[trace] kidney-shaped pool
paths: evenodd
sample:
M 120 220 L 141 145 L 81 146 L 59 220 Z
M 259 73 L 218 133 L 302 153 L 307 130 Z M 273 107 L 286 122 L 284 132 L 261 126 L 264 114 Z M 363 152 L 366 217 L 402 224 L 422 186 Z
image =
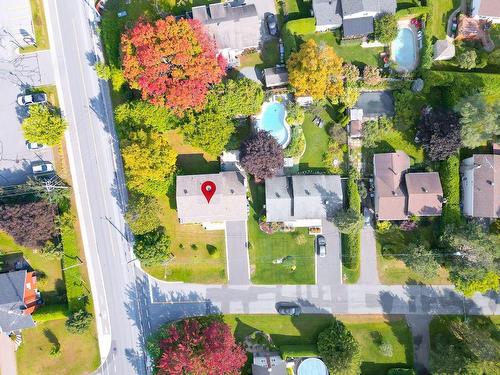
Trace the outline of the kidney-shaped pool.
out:
M 261 114 L 257 117 L 256 128 L 267 131 L 271 133 L 282 147 L 286 147 L 288 145 L 290 137 L 290 130 L 288 125 L 286 122 L 286 108 L 284 103 L 276 102 L 267 102 L 263 104 Z

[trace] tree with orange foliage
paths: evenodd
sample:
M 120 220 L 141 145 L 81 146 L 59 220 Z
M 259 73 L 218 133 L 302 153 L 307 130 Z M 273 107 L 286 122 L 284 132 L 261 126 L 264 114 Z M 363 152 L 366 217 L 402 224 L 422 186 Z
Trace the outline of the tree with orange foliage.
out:
M 299 51 L 292 53 L 287 63 L 290 83 L 295 89 L 298 96 L 310 96 L 316 99 L 322 99 L 326 96 L 334 99 L 342 95 L 344 90 L 342 76 L 342 66 L 343 60 L 335 52 L 331 46 L 320 44 L 319 46 L 312 38 L 301 45 Z
M 148 100 L 153 104 L 171 108 L 175 113 L 180 114 L 189 109 L 202 110 L 206 102 L 206 96 L 210 85 L 219 83 L 225 74 L 226 62 L 222 57 L 218 57 L 215 42 L 203 29 L 200 21 L 183 19 L 178 20 L 170 16 L 152 23 L 140 20 L 129 30 L 122 35 L 121 42 L 124 75 L 132 88 L 141 90 L 143 99 Z

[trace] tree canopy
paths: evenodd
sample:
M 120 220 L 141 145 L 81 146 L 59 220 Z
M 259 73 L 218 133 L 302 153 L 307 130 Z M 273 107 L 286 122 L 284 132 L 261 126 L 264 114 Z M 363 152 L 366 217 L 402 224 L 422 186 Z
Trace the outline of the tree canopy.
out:
M 348 234 L 352 234 L 357 232 L 361 230 L 363 226 L 364 220 L 363 216 L 352 208 L 350 208 L 345 211 L 341 210 L 334 215 L 333 222 L 338 228 L 341 233 Z
M 463 145 L 470 148 L 478 147 L 489 141 L 493 140 L 500 135 L 500 101 L 496 101 L 490 104 L 486 102 L 485 97 L 481 94 L 477 94 L 463 99 L 457 104 L 456 109 L 460 114 L 461 134 Z
M 315 99 L 322 99 L 326 97 L 335 98 L 343 92 L 342 77 L 342 58 L 337 56 L 333 48 L 327 45 L 318 45 L 312 38 L 301 45 L 299 51 L 291 53 L 287 63 L 290 84 L 295 88 L 297 96 L 311 96 Z
M 144 195 L 157 196 L 165 195 L 172 182 L 173 177 L 176 170 L 176 161 L 177 155 L 170 146 L 168 142 L 168 135 L 161 133 L 148 133 L 141 131 L 133 132 L 128 135 L 128 139 L 122 140 L 122 155 L 127 183 L 128 188 L 133 192 Z
M 394 14 L 386 13 L 377 18 L 374 23 L 375 37 L 379 42 L 386 44 L 390 43 L 396 38 L 398 31 L 396 17 Z
M 366 85 L 373 86 L 380 84 L 382 82 L 382 78 L 379 70 L 376 66 L 366 65 L 363 70 L 363 81 Z
M 162 226 L 152 231 L 135 237 L 134 249 L 134 253 L 136 256 L 144 265 L 149 266 L 162 263 L 166 259 L 170 252 L 169 253 L 170 240 Z
M 174 115 L 172 111 L 165 107 L 161 106 L 157 106 L 145 101 L 137 100 L 135 101 L 122 103 L 115 108 L 114 114 L 117 127 L 120 135 L 125 135 L 132 131 L 143 130 L 149 130 L 162 132 L 177 127 L 179 123 L 178 117 Z
M 457 63 L 459 67 L 465 69 L 469 70 L 475 68 L 477 59 L 477 54 L 475 50 L 465 50 L 457 55 L 456 58 Z
M 135 235 L 140 235 L 157 229 L 161 224 L 159 214 L 161 211 L 161 206 L 157 198 L 139 195 L 132 195 L 130 199 L 125 217 L 128 224 L 129 224 L 130 228 Z
M 372 120 L 364 122 L 362 126 L 363 146 L 368 148 L 373 147 L 380 141 L 383 140 L 384 135 L 385 135 L 391 130 L 393 125 L 391 119 L 383 116 L 376 120 Z
M 258 180 L 274 177 L 278 171 L 283 168 L 284 162 L 283 150 L 276 140 L 269 132 L 263 131 L 259 131 L 244 142 L 241 147 L 240 162 L 246 172 L 254 176 Z
M 159 375 L 182 375 L 186 374 L 201 375 L 239 375 L 247 359 L 244 349 L 236 342 L 228 325 L 220 321 L 214 320 L 207 324 L 201 324 L 198 319 L 192 318 L 170 325 L 166 330 L 165 338 L 159 341 L 160 356 L 157 365 Z
M 407 249 L 407 253 L 404 259 L 405 264 L 414 272 L 424 279 L 431 279 L 438 276 L 439 267 L 439 263 L 435 260 L 435 254 L 429 249 L 422 244 L 411 243 Z
M 55 109 L 43 104 L 37 104 L 29 106 L 29 116 L 22 121 L 22 129 L 24 134 L 24 138 L 30 142 L 40 143 L 49 146 L 54 146 L 61 143 L 65 131 L 68 126 L 66 122 Z
M 153 104 L 169 107 L 179 114 L 190 108 L 200 110 L 205 106 L 209 86 L 220 82 L 225 73 L 226 61 L 216 56 L 216 47 L 215 42 L 203 29 L 202 25 L 198 20 L 184 19 L 176 20 L 172 15 L 152 23 L 140 20 L 130 29 L 122 35 L 121 46 L 124 71 L 124 75 L 132 88 L 141 90 L 143 99 L 148 100 Z
M 317 344 L 319 354 L 330 371 L 335 374 L 352 375 L 360 373 L 360 352 L 359 345 L 350 332 L 340 320 L 334 319 L 330 326 L 319 334 Z
M 424 109 L 418 127 L 416 136 L 427 153 L 429 159 L 433 161 L 444 160 L 459 150 L 462 144 L 461 139 L 459 117 L 457 113 L 443 108 L 428 108 Z

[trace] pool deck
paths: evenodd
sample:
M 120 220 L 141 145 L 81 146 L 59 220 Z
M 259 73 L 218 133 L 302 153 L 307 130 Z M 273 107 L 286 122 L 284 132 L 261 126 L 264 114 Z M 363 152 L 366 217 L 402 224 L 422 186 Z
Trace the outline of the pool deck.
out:
M 398 33 L 400 28 L 407 28 L 412 31 L 415 50 L 415 58 L 412 66 L 407 69 L 405 68 L 401 68 L 397 67 L 396 70 L 399 72 L 409 72 L 413 71 L 417 68 L 419 60 L 419 46 L 417 38 L 417 30 L 414 25 L 411 24 L 410 19 L 404 19 L 398 21 Z M 395 60 L 395 56 L 392 52 L 394 50 L 393 45 L 393 41 L 391 45 L 391 60 L 397 64 Z
M 286 107 L 286 103 L 288 99 L 285 97 L 281 96 L 279 96 L 283 98 L 282 102 L 281 102 L 276 99 L 276 95 L 275 95 L 263 103 L 261 110 L 258 114 L 254 116 L 254 120 L 252 125 L 254 129 L 257 128 L 257 122 L 261 119 L 264 112 L 267 107 L 271 104 L 278 103 L 282 103 L 285 107 L 284 117 L 283 122 L 285 129 L 287 133 L 287 139 L 285 143 L 281 145 L 284 150 L 287 147 L 291 141 L 291 128 L 289 124 L 288 124 L 286 120 L 287 112 Z

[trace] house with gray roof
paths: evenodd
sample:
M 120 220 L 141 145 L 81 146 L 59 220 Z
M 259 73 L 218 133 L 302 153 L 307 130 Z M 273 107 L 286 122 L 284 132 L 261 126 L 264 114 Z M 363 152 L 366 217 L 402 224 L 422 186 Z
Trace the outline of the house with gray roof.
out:
M 316 32 L 322 32 L 338 28 L 342 25 L 341 4 L 341 0 L 313 0 L 312 3 L 313 13 L 315 18 L 316 28 Z
M 474 154 L 473 156 L 463 160 L 461 165 L 462 181 L 462 190 L 463 194 L 462 199 L 463 214 L 467 216 L 485 218 L 500 218 L 500 154 Z
M 35 327 L 35 323 L 31 315 L 34 311 L 38 303 L 40 296 L 36 288 L 36 277 L 34 272 L 29 272 L 25 270 L 10 272 L 0 274 L 0 333 L 9 334 L 27 328 Z
M 306 227 L 321 226 L 322 219 L 331 218 L 337 210 L 342 209 L 343 199 L 343 194 L 340 176 L 336 175 L 296 175 L 292 176 L 278 176 L 265 180 L 266 204 L 266 222 L 283 222 L 286 226 L 297 227 Z
M 252 373 L 254 375 L 287 375 L 286 364 L 284 360 L 283 360 L 278 352 L 266 352 L 262 353 L 258 352 L 253 354 Z
M 208 229 L 224 229 L 224 222 L 247 220 L 246 180 L 243 174 L 238 171 L 228 171 L 215 174 L 185 175 L 178 175 L 176 179 L 176 199 L 178 219 L 181 224 L 201 224 Z M 202 184 L 208 181 L 214 182 L 216 188 L 215 192 L 208 202 L 201 189 Z
M 214 3 L 214 4 L 198 6 L 192 8 L 193 19 L 200 21 L 204 26 L 209 35 L 211 35 L 216 42 L 219 51 L 230 63 L 240 54 L 246 49 L 255 48 L 260 47 L 262 23 L 258 15 L 255 4 L 234 5 L 227 3 Z

